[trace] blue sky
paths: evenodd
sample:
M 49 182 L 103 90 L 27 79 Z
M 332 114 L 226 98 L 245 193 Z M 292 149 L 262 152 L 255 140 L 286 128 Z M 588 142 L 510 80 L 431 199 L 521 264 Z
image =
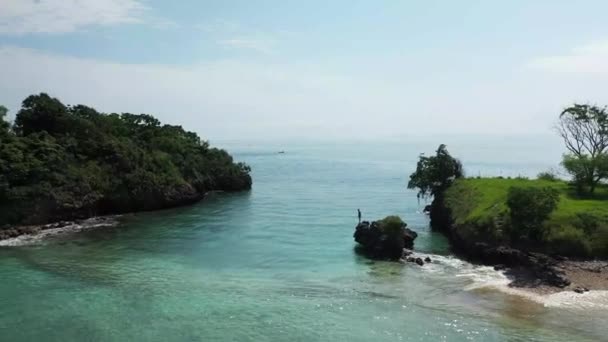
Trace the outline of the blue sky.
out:
M 164 121 L 182 125 L 212 139 L 351 138 L 365 135 L 388 137 L 418 136 L 551 134 L 551 127 L 561 108 L 575 101 L 608 104 L 608 92 L 604 91 L 608 75 L 608 2 L 602 1 L 353 1 L 236 1 L 68 0 L 0 0 L 0 102 L 16 112 L 22 99 L 32 93 L 47 92 L 70 104 L 85 103 L 107 112 L 144 112 L 154 114 Z

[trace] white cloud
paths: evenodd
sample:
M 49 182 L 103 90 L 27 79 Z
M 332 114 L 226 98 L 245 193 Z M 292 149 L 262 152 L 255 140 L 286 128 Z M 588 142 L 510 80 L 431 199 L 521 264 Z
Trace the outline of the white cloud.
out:
M 608 74 L 608 41 L 600 41 L 574 48 L 570 53 L 562 55 L 543 57 L 534 60 L 528 65 L 534 68 L 555 72 L 572 73 Z
M 242 139 L 298 137 L 319 138 L 360 137 L 382 139 L 396 136 L 457 134 L 505 134 L 550 131 L 556 114 L 562 106 L 570 103 L 572 93 L 587 95 L 597 87 L 583 83 L 553 82 L 542 79 L 526 78 L 529 72 L 516 75 L 509 71 L 505 77 L 495 82 L 456 75 L 447 78 L 444 74 L 422 73 L 418 76 L 389 77 L 400 65 L 375 62 L 354 65 L 348 70 L 338 74 L 332 65 L 289 63 L 278 64 L 224 60 L 180 66 L 118 63 L 64 56 L 10 46 L 0 46 L 0 103 L 15 111 L 26 96 L 34 93 L 47 92 L 68 104 L 86 104 L 105 112 L 151 113 L 164 122 L 182 125 L 209 138 L 238 138 Z
M 0 0 L 0 34 L 11 34 L 16 35 L 32 33 L 63 33 L 72 32 L 86 27 L 99 25 L 103 26 L 120 24 L 137 23 L 142 22 L 142 14 L 147 10 L 140 0 Z
M 347 101 L 339 99 L 345 96 L 340 90 L 347 82 L 340 78 L 278 65 L 255 64 L 228 60 L 184 66 L 174 66 L 147 64 L 124 64 L 50 54 L 41 51 L 8 46 L 0 48 L 0 102 L 14 111 L 18 108 L 19 102 L 29 94 L 47 92 L 69 104 L 85 103 L 105 112 L 144 112 L 156 115 L 163 121 L 183 125 L 208 137 L 225 137 L 277 135 L 290 130 L 286 135 L 296 132 L 301 129 L 318 130 L 326 126 L 332 127 L 348 110 L 337 110 L 331 121 L 322 116 L 328 110 L 334 109 Z M 332 96 L 326 95 L 328 89 L 335 89 Z

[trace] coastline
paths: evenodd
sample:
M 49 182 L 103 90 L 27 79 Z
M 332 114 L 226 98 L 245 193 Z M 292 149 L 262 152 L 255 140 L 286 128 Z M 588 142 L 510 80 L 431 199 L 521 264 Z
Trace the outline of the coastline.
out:
M 498 271 L 503 271 L 509 281 L 506 285 L 510 288 L 520 290 L 533 295 L 549 295 L 562 292 L 571 292 L 578 295 L 593 291 L 608 291 L 608 260 L 604 260 L 580 258 L 569 258 L 562 256 L 531 252 L 509 246 L 476 239 L 462 235 L 460 228 L 455 222 L 452 212 L 441 197 L 441 200 L 434 199 L 429 211 L 432 228 L 446 236 L 454 253 L 460 257 L 471 262 L 492 267 Z
M 557 256 L 553 257 L 540 253 L 526 252 L 506 246 L 493 246 L 483 243 L 466 243 L 461 239 L 453 234 L 447 234 L 452 249 L 457 257 L 479 265 L 491 267 L 495 270 L 502 272 L 508 281 L 505 285 L 511 289 L 515 289 L 534 295 L 549 295 L 564 292 L 571 292 L 579 295 L 592 291 L 608 291 L 608 260 L 584 259 L 570 259 Z
M 570 281 L 570 285 L 563 287 L 564 288 L 541 283 L 533 283 L 539 280 L 525 268 L 511 268 L 504 273 L 513 281 L 509 284 L 510 287 L 520 289 L 534 294 L 545 295 L 563 292 L 572 292 L 582 294 L 592 291 L 608 291 L 608 261 L 592 260 L 578 261 L 580 260 L 566 260 L 562 261 L 558 261 L 555 268 L 563 273 L 566 278 Z
M 79 232 L 91 229 L 106 227 L 113 227 L 119 224 L 119 219 L 122 215 L 111 215 L 105 216 L 93 217 L 81 220 L 69 221 L 63 221 L 42 225 L 19 226 L 8 229 L 19 233 L 18 235 L 2 238 L 0 238 L 0 247 L 11 247 L 27 245 L 37 243 L 44 239 L 49 237 L 63 234 Z
M 106 215 L 86 217 L 79 219 L 68 219 L 44 224 L 30 225 L 21 225 L 11 226 L 10 228 L 0 229 L 0 247 L 15 246 L 19 246 L 37 242 L 47 237 L 67 233 L 77 232 L 94 228 L 115 226 L 119 223 L 118 219 L 126 213 L 115 213 Z M 222 190 L 214 190 L 203 193 L 196 201 L 179 205 L 173 205 L 165 208 L 154 210 L 155 211 L 191 205 L 199 202 L 211 195 L 226 192 Z M 143 210 L 130 213 L 144 212 Z

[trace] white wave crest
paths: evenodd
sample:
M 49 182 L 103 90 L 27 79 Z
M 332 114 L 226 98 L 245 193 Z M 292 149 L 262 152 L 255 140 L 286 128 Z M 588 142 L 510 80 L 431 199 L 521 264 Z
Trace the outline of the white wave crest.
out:
M 546 294 L 537 293 L 532 290 L 523 288 L 510 287 L 511 280 L 501 271 L 494 270 L 492 266 L 481 266 L 472 264 L 456 257 L 417 253 L 416 256 L 424 258 L 429 257 L 432 259 L 432 263 L 425 264 L 422 270 L 434 274 L 438 274 L 450 276 L 465 280 L 469 284 L 464 287 L 464 291 L 472 291 L 482 289 L 490 289 L 498 291 L 511 296 L 518 296 L 537 303 L 546 307 L 578 309 L 593 309 L 608 310 L 608 291 L 593 290 L 580 294 L 570 290 L 566 290 L 554 293 Z

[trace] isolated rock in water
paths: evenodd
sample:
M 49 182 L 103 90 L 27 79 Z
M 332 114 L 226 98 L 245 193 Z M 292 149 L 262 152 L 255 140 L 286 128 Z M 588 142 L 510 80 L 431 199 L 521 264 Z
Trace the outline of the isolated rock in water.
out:
M 418 266 L 422 266 L 424 265 L 424 261 L 420 258 L 416 258 L 415 260 L 416 264 L 420 265 Z
M 359 243 L 364 251 L 371 257 L 383 259 L 398 260 L 404 255 L 404 248 L 409 249 L 413 248 L 414 241 L 417 237 L 417 233 L 407 228 L 405 223 L 397 216 L 390 216 L 382 220 L 371 222 L 364 221 L 358 224 L 355 231 L 354 236 L 355 241 Z
M 432 262 L 431 258 L 427 256 L 424 260 L 424 261 L 428 263 Z

